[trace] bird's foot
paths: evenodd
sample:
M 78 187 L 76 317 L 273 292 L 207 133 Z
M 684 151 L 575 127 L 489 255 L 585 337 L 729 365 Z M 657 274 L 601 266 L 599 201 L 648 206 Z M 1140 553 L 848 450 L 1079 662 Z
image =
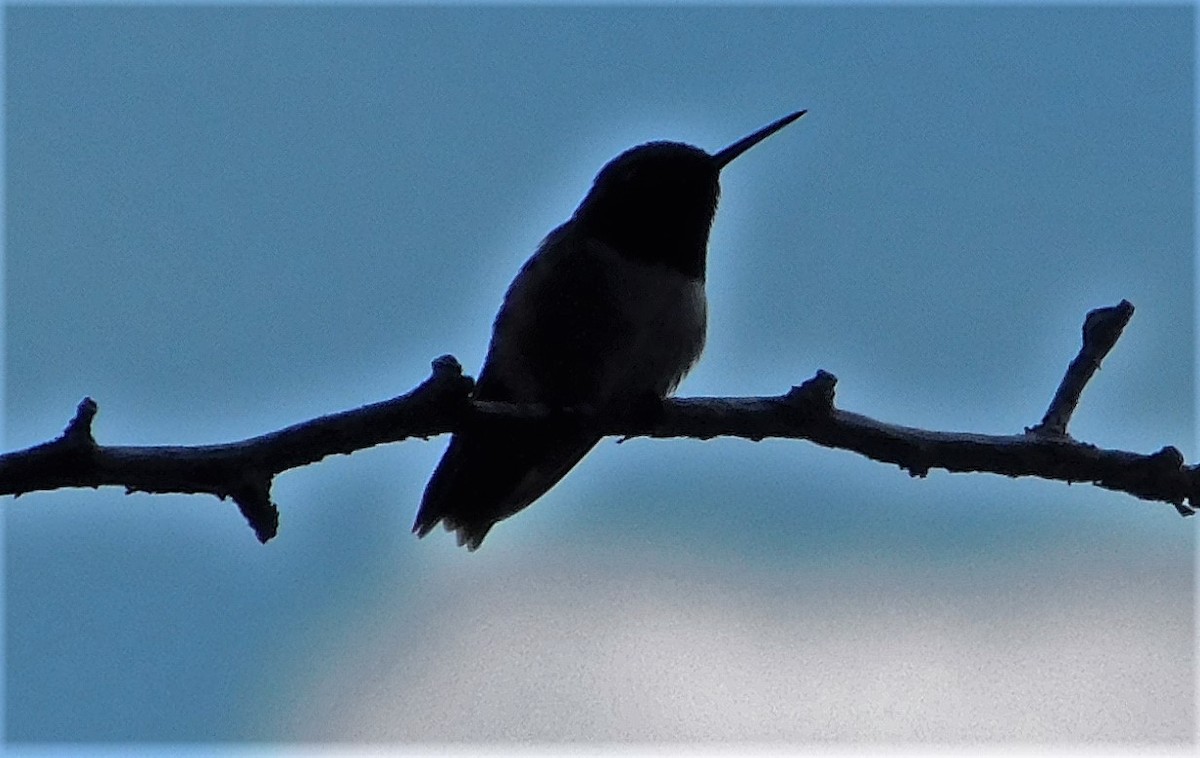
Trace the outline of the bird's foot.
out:
M 629 404 L 624 408 L 622 414 L 624 418 L 633 428 L 634 432 L 626 435 L 619 439 L 619 443 L 633 438 L 651 430 L 659 425 L 665 420 L 666 412 L 664 398 L 656 394 L 647 393 L 633 398 Z

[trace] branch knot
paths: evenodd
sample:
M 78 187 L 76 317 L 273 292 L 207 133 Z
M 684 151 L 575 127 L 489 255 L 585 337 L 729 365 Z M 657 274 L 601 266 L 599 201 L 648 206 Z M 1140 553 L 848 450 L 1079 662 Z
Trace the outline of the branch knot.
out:
M 98 410 L 98 404 L 90 397 L 84 397 L 77 406 L 76 413 L 64 430 L 63 439 L 72 446 L 85 447 L 94 447 L 95 443 L 91 428 L 92 422 Z
M 818 370 L 815 375 L 798 386 L 793 386 L 784 397 L 785 401 L 794 406 L 803 407 L 806 411 L 827 415 L 833 411 L 834 405 L 835 391 L 837 380 L 836 376 L 823 370 Z

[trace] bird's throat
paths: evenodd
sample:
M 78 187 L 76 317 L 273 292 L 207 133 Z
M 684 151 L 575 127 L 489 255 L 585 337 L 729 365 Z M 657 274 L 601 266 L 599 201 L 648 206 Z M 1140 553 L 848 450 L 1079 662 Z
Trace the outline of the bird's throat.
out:
M 649 264 L 660 264 L 677 271 L 692 279 L 704 281 L 709 231 L 708 226 L 695 224 L 665 225 L 659 221 L 653 224 L 634 224 L 626 223 L 589 229 L 590 234 L 616 251 L 623 257 Z

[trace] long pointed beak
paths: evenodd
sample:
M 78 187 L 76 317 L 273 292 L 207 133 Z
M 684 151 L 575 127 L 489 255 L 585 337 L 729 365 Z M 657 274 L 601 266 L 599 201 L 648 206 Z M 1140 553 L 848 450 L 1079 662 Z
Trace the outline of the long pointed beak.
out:
M 712 157 L 718 169 L 721 169 L 736 158 L 760 142 L 806 114 L 807 110 L 801 110 L 786 116 L 721 150 Z

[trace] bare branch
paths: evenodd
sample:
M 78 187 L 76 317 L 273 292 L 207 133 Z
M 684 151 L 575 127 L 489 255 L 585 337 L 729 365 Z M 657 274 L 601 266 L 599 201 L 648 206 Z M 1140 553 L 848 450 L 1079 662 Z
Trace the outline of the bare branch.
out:
M 711 439 L 723 435 L 758 441 L 769 437 L 809 440 L 823 446 L 853 451 L 871 459 L 899 466 L 918 478 L 935 468 L 953 472 L 984 472 L 1092 484 L 1147 500 L 1172 503 L 1182 515 L 1192 515 L 1200 500 L 1200 466 L 1185 466 L 1182 454 L 1172 446 L 1147 455 L 1101 448 L 1071 439 L 1065 430 L 1084 388 L 1132 315 L 1133 307 L 1127 301 L 1090 312 L 1085 320 L 1083 349 L 1071 364 L 1042 422 L 1020 434 L 1006 436 L 932 431 L 890 424 L 834 407 L 835 376 L 824 371 L 782 395 L 773 397 L 668 399 L 659 408 L 601 414 L 584 409 L 557 409 L 470 400 L 474 384 L 451 355 L 434 360 L 432 376 L 408 394 L 390 400 L 322 417 L 239 442 L 191 447 L 135 447 L 98 445 L 91 429 L 98 406 L 86 397 L 62 435 L 48 443 L 0 456 L 0 496 L 73 487 L 123 486 L 127 492 L 210 494 L 234 500 L 262 543 L 277 534 L 278 512 L 269 492 L 277 474 L 340 454 L 416 437 L 426 438 L 476 424 L 588 426 L 607 435 Z
M 450 430 L 467 409 L 473 382 L 462 374 L 458 362 L 448 355 L 434 361 L 432 376 L 408 394 L 386 401 L 311 420 L 253 438 L 219 445 L 138 447 L 97 445 L 89 428 L 97 409 L 94 400 L 85 398 L 63 436 L 45 444 L 0 456 L 0 496 L 72 487 L 123 486 L 127 492 L 209 494 L 234 500 L 262 543 L 277 533 L 278 513 L 268 494 L 274 477 L 283 471 L 314 463 L 331 454 L 347 454 L 383 443 L 440 434 Z
M 1117 306 L 1095 309 L 1087 314 L 1082 330 L 1082 344 L 1080 352 L 1070 365 L 1042 421 L 1026 431 L 1035 434 L 1058 436 L 1066 435 L 1067 427 L 1087 383 L 1098 369 L 1103 359 L 1114 346 L 1134 312 L 1134 305 L 1123 299 Z

